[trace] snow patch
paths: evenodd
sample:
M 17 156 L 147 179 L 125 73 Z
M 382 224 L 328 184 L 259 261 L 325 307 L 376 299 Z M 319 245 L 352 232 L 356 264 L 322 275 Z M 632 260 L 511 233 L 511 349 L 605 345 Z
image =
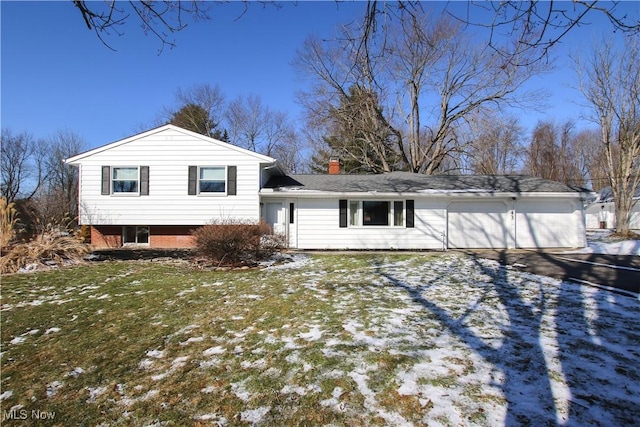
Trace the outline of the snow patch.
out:
M 593 254 L 623 255 L 633 255 L 640 256 L 640 240 L 627 240 L 613 243 L 599 242 L 590 242 L 588 246 L 579 250 L 561 252 L 568 254 L 574 253 Z
M 240 399 L 245 402 L 249 401 L 251 397 L 251 393 L 246 389 L 246 383 L 248 379 L 243 380 L 243 381 L 230 384 L 232 392 Z
M 89 392 L 89 397 L 88 401 L 91 402 L 95 402 L 96 399 L 107 391 L 107 387 L 105 386 L 101 386 L 103 387 L 97 387 L 93 388 L 89 387 L 84 388 Z
M 160 350 L 151 350 L 146 353 L 146 356 L 153 358 L 159 359 L 164 357 L 165 356 L 165 352 Z
M 205 338 L 204 335 L 203 336 L 195 337 L 191 337 L 189 338 L 185 341 L 179 343 L 179 345 L 184 346 L 188 345 L 195 342 L 200 342 L 204 341 Z
M 18 336 L 20 337 L 16 337 L 10 341 L 10 344 L 15 345 L 19 344 L 27 340 L 26 339 L 26 338 L 22 336 Z
M 260 407 L 255 409 L 243 411 L 240 415 L 241 421 L 243 421 L 255 424 L 261 422 L 265 415 L 271 410 L 271 406 Z
M 303 333 L 299 333 L 298 335 L 299 337 L 308 341 L 317 341 L 322 337 L 323 331 L 321 331 L 319 326 L 317 325 L 313 325 L 309 331 L 310 332 Z
M 225 348 L 221 346 L 217 346 L 215 347 L 211 347 L 202 352 L 204 356 L 209 356 L 218 355 L 222 354 L 226 352 Z
M 193 420 L 198 421 L 207 421 L 211 422 L 212 425 L 223 426 L 228 424 L 228 420 L 223 416 L 218 414 L 212 413 L 208 413 L 210 414 L 206 414 L 198 415 L 193 417 Z
M 56 395 L 60 389 L 64 386 L 64 383 L 59 381 L 54 381 L 51 383 L 46 385 L 46 394 L 48 398 L 50 398 Z
M 66 374 L 66 377 L 69 377 L 76 378 L 85 373 L 86 372 L 83 368 L 79 367 L 76 367 L 70 372 Z

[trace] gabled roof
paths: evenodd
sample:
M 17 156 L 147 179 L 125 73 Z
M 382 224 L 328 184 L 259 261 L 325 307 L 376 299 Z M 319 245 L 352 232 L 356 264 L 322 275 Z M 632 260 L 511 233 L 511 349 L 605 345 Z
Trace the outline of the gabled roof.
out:
M 275 191 L 305 191 L 346 193 L 355 192 L 403 193 L 543 193 L 590 193 L 590 190 L 540 178 L 521 175 L 507 175 L 503 176 L 491 175 L 425 175 L 406 172 L 393 172 L 384 174 L 362 175 L 295 175 L 274 177 L 266 183 L 265 188 L 269 188 Z
M 242 148 L 232 144 L 228 143 L 194 132 L 185 129 L 171 124 L 167 124 L 120 140 L 107 144 L 85 152 L 76 155 L 65 160 L 65 163 L 74 164 L 83 159 L 91 156 L 120 146 L 142 138 L 169 130 L 178 132 L 191 137 L 198 139 L 236 151 L 254 157 L 264 163 L 275 163 L 276 159 Z
M 594 203 L 613 202 L 614 200 L 613 194 L 611 185 L 602 189 L 597 192 L 597 197 Z M 636 189 L 633 198 L 636 199 L 640 199 L 640 184 Z

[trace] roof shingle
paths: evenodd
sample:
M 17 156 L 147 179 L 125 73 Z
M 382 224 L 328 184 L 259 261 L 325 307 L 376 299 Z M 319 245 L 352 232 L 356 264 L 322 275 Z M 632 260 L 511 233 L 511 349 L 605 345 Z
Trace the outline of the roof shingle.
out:
M 302 190 L 328 192 L 370 192 L 393 193 L 465 192 L 509 193 L 546 192 L 564 193 L 590 192 L 586 189 L 567 185 L 559 182 L 523 175 L 425 175 L 406 172 L 392 172 L 383 174 L 359 175 L 324 175 L 316 174 L 281 176 L 271 178 L 264 187 L 276 190 Z

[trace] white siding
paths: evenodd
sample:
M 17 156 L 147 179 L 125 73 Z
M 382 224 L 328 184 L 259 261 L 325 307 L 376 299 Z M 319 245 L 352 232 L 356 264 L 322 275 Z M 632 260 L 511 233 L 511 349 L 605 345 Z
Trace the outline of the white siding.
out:
M 553 200 L 535 199 L 537 200 L 520 201 L 516 202 L 516 231 L 517 247 L 522 248 L 585 247 L 586 243 L 582 206 L 580 200 Z
M 606 202 L 604 203 L 595 203 L 587 207 L 585 211 L 586 223 L 586 229 L 596 229 L 600 228 L 600 221 L 605 221 L 605 228 L 610 229 L 616 228 L 615 209 L 613 202 Z M 640 201 L 637 201 L 632 210 L 630 221 L 630 229 L 640 229 Z
M 255 220 L 259 219 L 259 205 L 260 159 L 228 145 L 215 143 L 172 129 L 165 129 L 95 153 L 75 161 L 81 165 L 81 224 L 108 225 L 202 225 L 217 219 L 237 218 Z M 204 166 L 237 166 L 237 196 L 218 195 L 188 195 L 188 169 L 189 165 Z M 149 166 L 149 196 L 116 194 L 101 195 L 101 166 Z
M 445 230 L 445 221 L 446 203 L 442 200 L 427 200 L 415 198 L 414 215 L 415 228 L 377 226 L 339 227 L 339 202 L 338 198 L 307 199 L 298 197 L 296 213 L 297 237 L 297 249 L 443 249 L 443 234 Z M 388 198 L 387 200 L 406 200 L 406 198 Z

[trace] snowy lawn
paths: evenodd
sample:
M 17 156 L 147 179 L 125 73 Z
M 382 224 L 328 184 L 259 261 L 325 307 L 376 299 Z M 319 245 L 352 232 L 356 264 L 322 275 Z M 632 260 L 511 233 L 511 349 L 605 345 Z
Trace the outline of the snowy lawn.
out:
M 640 255 L 640 240 L 622 240 L 613 236 L 611 230 L 588 230 L 587 235 L 588 247 L 573 252 L 578 253 L 592 253 L 618 255 Z
M 640 410 L 640 303 L 635 299 L 580 285 L 528 274 L 460 254 L 417 254 L 413 255 L 364 253 L 356 254 L 297 256 L 294 262 L 257 271 L 209 272 L 151 262 L 106 262 L 77 268 L 4 277 L 2 287 L 1 405 L 6 424 L 22 425 L 21 415 L 54 414 L 56 425 L 423 425 L 633 425 Z

